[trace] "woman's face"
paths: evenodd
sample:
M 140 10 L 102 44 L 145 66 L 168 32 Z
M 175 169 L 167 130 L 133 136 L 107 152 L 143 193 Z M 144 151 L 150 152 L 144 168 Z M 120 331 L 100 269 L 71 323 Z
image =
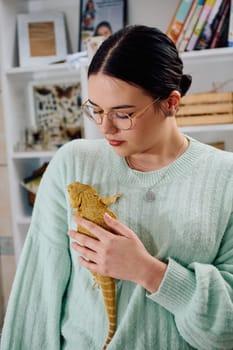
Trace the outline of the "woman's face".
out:
M 98 29 L 97 34 L 98 36 L 102 36 L 106 38 L 110 36 L 112 33 L 110 29 L 108 29 L 110 28 L 104 25 L 101 25 Z
M 129 130 L 121 130 L 117 128 L 111 118 L 104 115 L 102 124 L 98 126 L 99 130 L 114 149 L 117 154 L 124 157 L 135 154 L 150 153 L 154 151 L 161 140 L 166 129 L 166 119 L 157 104 L 161 102 L 157 102 L 149 107 L 144 113 L 137 118 L 133 119 L 132 128 Z M 99 73 L 90 76 L 88 81 L 89 93 L 89 104 L 94 106 L 102 110 L 106 113 L 112 110 L 131 114 L 131 113 L 142 110 L 153 102 L 153 98 L 145 94 L 143 90 L 135 86 L 129 84 L 121 80 Z

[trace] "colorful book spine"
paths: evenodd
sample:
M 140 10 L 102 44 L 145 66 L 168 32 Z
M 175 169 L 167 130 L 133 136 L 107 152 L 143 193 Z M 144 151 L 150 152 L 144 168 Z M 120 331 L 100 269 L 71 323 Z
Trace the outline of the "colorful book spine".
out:
M 227 1 L 230 1 L 228 0 L 223 0 L 220 7 L 218 12 L 212 24 L 212 35 L 211 40 L 210 40 L 207 48 L 210 48 L 211 43 L 213 39 L 213 37 L 215 33 L 217 30 L 217 28 L 222 17 L 225 7 Z
M 194 0 L 192 4 L 189 12 L 186 18 L 184 25 L 178 38 L 176 44 L 177 49 L 179 50 L 179 47 L 183 39 L 188 27 L 193 15 L 197 5 L 198 1 L 199 0 Z
M 202 10 L 204 4 L 204 0 L 198 0 L 198 2 L 192 17 L 190 21 L 189 25 L 180 44 L 178 49 L 181 52 L 185 51 L 194 29 L 199 17 Z
M 219 47 L 219 42 L 221 38 L 222 32 L 224 29 L 225 28 L 226 30 L 226 24 L 228 27 L 228 25 L 227 21 L 229 17 L 229 12 L 231 4 L 230 1 L 232 0 L 226 0 L 222 16 L 221 17 L 216 30 L 214 34 L 213 38 L 210 45 L 210 48 L 214 48 Z
M 233 0 L 231 0 L 230 14 L 229 19 L 228 36 L 228 47 L 233 47 Z
M 200 36 L 195 47 L 196 50 L 206 49 L 211 41 L 213 35 L 215 18 L 217 17 L 222 3 L 225 1 L 223 0 L 216 0 L 216 1 L 213 7 L 207 20 L 201 35 Z
M 194 0 L 181 0 L 178 6 L 166 33 L 173 41 L 176 45 L 176 43 L 184 25 L 186 19 L 191 8 L 192 4 Z
M 197 23 L 195 27 L 192 35 L 186 49 L 188 51 L 194 50 L 196 44 L 204 28 L 205 24 L 214 5 L 216 0 L 206 0 L 204 4 L 199 18 Z

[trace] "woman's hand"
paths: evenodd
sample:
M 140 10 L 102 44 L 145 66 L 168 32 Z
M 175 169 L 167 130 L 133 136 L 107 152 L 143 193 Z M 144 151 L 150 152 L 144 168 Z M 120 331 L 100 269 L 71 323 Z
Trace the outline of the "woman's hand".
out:
M 91 271 L 103 275 L 112 277 L 117 279 L 128 280 L 141 285 L 150 292 L 155 292 L 159 286 L 166 269 L 166 265 L 153 257 L 149 254 L 142 243 L 134 232 L 126 226 L 117 220 L 105 213 L 104 219 L 110 230 L 109 231 L 89 221 L 79 217 L 75 218 L 76 223 L 92 233 L 96 239 L 74 231 L 69 231 L 69 235 L 77 242 L 72 242 L 72 246 L 80 255 L 79 260 L 82 265 Z

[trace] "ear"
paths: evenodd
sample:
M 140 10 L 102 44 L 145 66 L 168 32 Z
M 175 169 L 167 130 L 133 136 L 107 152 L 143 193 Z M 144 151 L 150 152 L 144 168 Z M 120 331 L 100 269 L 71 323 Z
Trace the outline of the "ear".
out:
M 167 99 L 166 112 L 166 116 L 175 116 L 178 110 L 180 100 L 181 96 L 179 92 L 177 90 L 173 90 Z

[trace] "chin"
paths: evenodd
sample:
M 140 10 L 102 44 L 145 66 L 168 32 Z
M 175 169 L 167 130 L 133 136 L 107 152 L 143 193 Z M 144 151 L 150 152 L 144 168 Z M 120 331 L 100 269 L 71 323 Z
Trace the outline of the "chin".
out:
M 118 156 L 122 157 L 126 157 L 128 153 L 122 150 L 117 149 L 113 148 L 113 150 Z

